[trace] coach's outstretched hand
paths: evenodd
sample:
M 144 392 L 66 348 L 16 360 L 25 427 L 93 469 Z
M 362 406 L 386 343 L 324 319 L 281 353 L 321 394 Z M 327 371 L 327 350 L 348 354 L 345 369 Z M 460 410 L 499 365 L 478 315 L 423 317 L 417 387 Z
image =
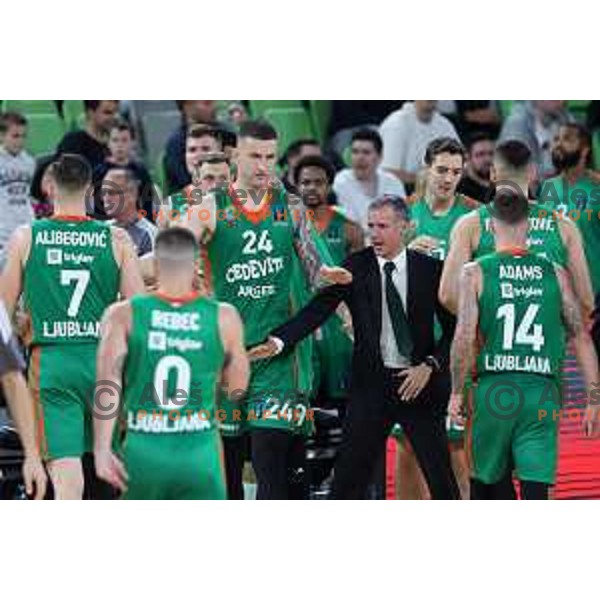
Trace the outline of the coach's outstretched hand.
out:
M 330 267 L 325 265 L 320 268 L 319 273 L 320 278 L 324 281 L 325 284 L 330 285 L 339 284 L 346 285 L 351 283 L 353 279 L 351 272 L 341 267 Z
M 125 469 L 121 461 L 110 451 L 95 452 L 94 456 L 96 473 L 99 478 L 107 482 L 117 489 L 121 492 L 126 492 L 128 477 Z
M 46 472 L 39 456 L 26 456 L 22 468 L 22 474 L 26 490 L 26 494 L 36 500 L 43 500 L 46 494 L 47 478 Z
M 267 359 L 273 357 L 279 353 L 279 347 L 273 338 L 269 337 L 267 341 L 261 344 L 255 346 L 248 350 L 248 358 L 252 361 Z

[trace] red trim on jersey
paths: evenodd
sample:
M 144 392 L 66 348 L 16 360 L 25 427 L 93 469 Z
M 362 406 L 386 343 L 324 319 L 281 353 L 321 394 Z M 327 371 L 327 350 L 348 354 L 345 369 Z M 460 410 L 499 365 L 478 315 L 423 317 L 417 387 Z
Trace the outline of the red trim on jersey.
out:
M 513 256 L 526 256 L 530 251 L 526 248 L 515 246 L 507 246 L 505 247 L 498 247 L 496 252 L 509 254 Z
M 247 220 L 255 225 L 264 219 L 269 213 L 270 204 L 271 204 L 272 193 L 270 188 L 267 189 L 265 195 L 261 201 L 261 203 L 256 210 L 248 210 L 246 206 L 248 199 L 247 197 L 245 204 L 238 198 L 234 187 L 230 185 L 229 192 L 233 205 L 247 218 Z
M 169 303 L 185 304 L 191 302 L 195 300 L 200 296 L 200 292 L 196 291 L 193 291 L 187 294 L 180 296 L 172 296 L 163 292 L 155 291 L 154 294 L 157 297 Z

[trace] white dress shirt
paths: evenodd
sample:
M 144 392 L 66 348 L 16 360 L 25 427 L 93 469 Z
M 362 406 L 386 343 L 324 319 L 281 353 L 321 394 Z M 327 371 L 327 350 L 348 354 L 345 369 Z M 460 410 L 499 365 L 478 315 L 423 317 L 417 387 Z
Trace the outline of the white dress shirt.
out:
M 388 261 L 387 259 L 377 256 L 382 285 L 382 325 L 380 342 L 381 352 L 384 364 L 388 368 L 405 368 L 410 366 L 410 357 L 404 357 L 399 353 L 386 300 L 385 288 L 386 276 L 384 270 L 384 266 Z M 391 260 L 396 267 L 392 274 L 392 280 L 398 291 L 407 314 L 407 265 L 406 250 L 404 250 Z

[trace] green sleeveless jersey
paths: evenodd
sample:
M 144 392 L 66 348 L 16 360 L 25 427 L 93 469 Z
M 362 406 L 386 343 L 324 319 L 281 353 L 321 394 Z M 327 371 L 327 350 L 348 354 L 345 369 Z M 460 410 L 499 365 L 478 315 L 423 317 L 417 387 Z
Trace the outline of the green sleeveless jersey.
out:
M 557 220 L 552 217 L 552 213 L 545 207 L 537 203 L 530 206 L 528 245 L 531 251 L 562 267 L 566 267 L 568 260 L 568 254 L 560 233 Z M 491 216 L 488 205 L 484 205 L 477 210 L 480 224 L 480 236 L 479 243 L 473 254 L 473 259 L 495 252 L 495 241 L 491 225 Z
M 330 213 L 331 217 L 323 231 L 317 231 L 328 247 L 329 253 L 334 265 L 341 265 L 349 253 L 349 241 L 346 234 L 346 224 L 348 220 L 344 215 L 332 207 Z
M 97 343 L 101 318 L 106 308 L 118 298 L 120 279 L 120 271 L 113 254 L 112 233 L 109 225 L 89 219 L 55 219 L 38 220 L 32 224 L 32 236 L 30 253 L 24 268 L 24 296 L 26 309 L 30 314 L 32 322 L 32 345 L 51 344 Z
M 548 212 L 556 211 L 567 217 L 575 223 L 580 231 L 593 288 L 595 294 L 600 293 L 600 241 L 600 186 L 585 176 L 570 185 L 563 176 L 549 179 L 543 183 L 540 198 Z
M 139 295 L 131 299 L 132 318 L 123 377 L 124 401 L 128 431 L 156 434 L 191 433 L 212 430 L 216 427 L 216 396 L 224 361 L 224 352 L 218 324 L 219 303 L 197 295 L 185 300 L 178 301 L 155 295 Z
M 293 270 L 294 209 L 288 207 L 284 190 L 276 197 L 266 203 L 263 210 L 253 214 L 236 205 L 228 193 L 224 192 L 216 194 L 217 221 L 214 233 L 208 244 L 208 275 L 212 282 L 215 296 L 218 300 L 230 303 L 237 308 L 245 325 L 245 343 L 249 347 L 262 342 L 270 331 L 288 320 L 291 315 L 290 298 L 290 286 Z
M 433 214 L 427 201 L 423 198 L 419 199 L 410 205 L 411 219 L 415 224 L 415 232 L 416 236 L 425 235 L 432 237 L 438 240 L 439 246 L 430 253 L 431 256 L 440 260 L 445 260 L 448 250 L 450 236 L 452 229 L 459 218 L 475 209 L 478 206 L 476 202 L 461 195 L 457 195 L 451 208 L 446 214 L 440 215 Z
M 478 259 L 482 274 L 483 287 L 479 303 L 479 331 L 483 342 L 477 360 L 477 375 L 518 372 L 558 378 L 565 349 L 565 330 L 562 324 L 562 302 L 560 288 L 553 264 L 545 258 L 530 252 L 521 253 L 495 252 Z

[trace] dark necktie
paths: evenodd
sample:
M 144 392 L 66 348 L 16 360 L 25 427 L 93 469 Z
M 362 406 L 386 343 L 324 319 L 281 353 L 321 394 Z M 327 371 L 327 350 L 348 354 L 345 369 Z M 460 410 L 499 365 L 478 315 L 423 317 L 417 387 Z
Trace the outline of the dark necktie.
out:
M 413 347 L 408 321 L 401 297 L 393 281 L 392 276 L 396 267 L 393 261 L 389 261 L 384 264 L 385 282 L 385 291 L 386 301 L 394 335 L 399 353 L 405 358 L 410 360 Z

